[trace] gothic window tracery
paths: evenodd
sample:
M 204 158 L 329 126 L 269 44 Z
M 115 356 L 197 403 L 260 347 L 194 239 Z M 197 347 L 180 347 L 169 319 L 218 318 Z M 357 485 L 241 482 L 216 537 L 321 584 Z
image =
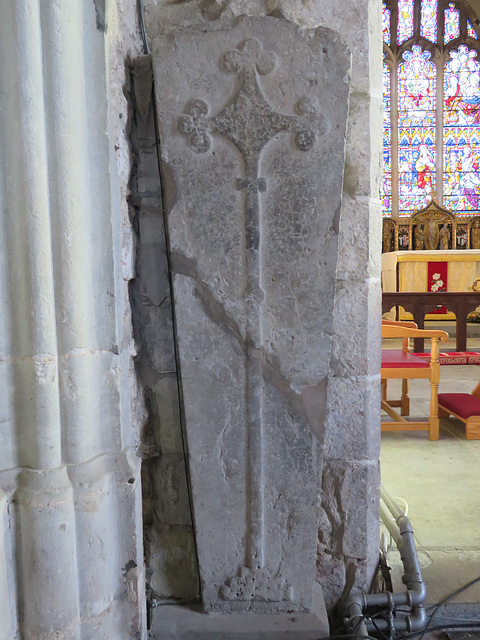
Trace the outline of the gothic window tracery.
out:
M 480 63 L 479 20 L 461 0 L 384 0 L 383 5 L 383 26 L 384 60 L 383 75 L 384 105 L 383 139 L 384 172 L 382 184 L 382 203 L 384 216 L 406 217 L 427 204 L 432 197 L 459 216 L 469 216 L 480 209 Z

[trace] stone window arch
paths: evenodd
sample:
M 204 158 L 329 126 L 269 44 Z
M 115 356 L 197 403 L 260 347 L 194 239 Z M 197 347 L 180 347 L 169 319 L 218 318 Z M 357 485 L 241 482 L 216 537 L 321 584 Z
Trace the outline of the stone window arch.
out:
M 383 5 L 383 92 L 384 114 L 383 141 L 384 170 L 381 196 L 384 217 L 402 218 L 425 206 L 432 198 L 459 216 L 471 216 L 480 210 L 480 23 L 471 8 L 461 0 L 384 0 Z

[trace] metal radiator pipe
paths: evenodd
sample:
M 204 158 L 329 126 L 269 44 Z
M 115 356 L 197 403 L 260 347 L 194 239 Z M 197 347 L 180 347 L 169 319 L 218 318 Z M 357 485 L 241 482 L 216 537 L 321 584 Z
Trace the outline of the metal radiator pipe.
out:
M 396 544 L 401 556 L 402 561 L 404 568 L 404 573 L 402 580 L 410 592 L 412 599 L 412 604 L 414 607 L 422 605 L 426 597 L 426 588 L 422 578 L 415 545 L 413 530 L 409 519 L 403 513 L 382 485 L 381 490 L 381 498 L 387 506 L 392 514 L 396 519 L 396 523 L 398 527 L 401 538 L 401 542 Z
M 414 541 L 413 531 L 409 519 L 405 516 L 396 502 L 382 486 L 381 491 L 381 518 L 395 542 L 400 553 L 404 569 L 402 580 L 408 589 L 404 593 L 362 594 L 351 595 L 346 604 L 346 614 L 344 621 L 347 631 L 358 633 L 359 626 L 364 623 L 369 632 L 382 631 L 388 630 L 391 634 L 395 632 L 414 632 L 422 629 L 426 623 L 426 615 L 423 605 L 426 595 L 426 589 L 422 578 Z M 387 617 L 371 619 L 372 614 L 384 611 Z M 396 610 L 400 607 L 408 607 L 409 611 L 405 613 Z

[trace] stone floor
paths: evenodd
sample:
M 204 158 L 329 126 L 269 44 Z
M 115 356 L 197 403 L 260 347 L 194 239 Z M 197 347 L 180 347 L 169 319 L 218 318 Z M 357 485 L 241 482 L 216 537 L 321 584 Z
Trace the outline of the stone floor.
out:
M 429 442 L 427 432 L 382 432 L 382 481 L 388 492 L 408 503 L 408 514 L 416 536 L 417 548 L 428 593 L 427 603 L 436 603 L 466 583 L 480 575 L 480 441 L 465 441 L 464 424 L 453 418 L 440 420 L 440 441 Z M 470 392 L 480 379 L 480 367 L 475 365 L 461 366 L 441 366 L 440 392 Z M 480 618 L 480 582 L 453 599 L 444 609 L 443 613 L 474 615 Z M 410 382 L 411 416 L 429 415 L 429 381 L 418 380 Z M 394 588 L 401 590 L 401 564 L 396 550 L 391 549 L 388 554 L 389 563 L 393 570 Z M 467 350 L 480 351 L 480 337 L 468 339 Z M 441 350 L 456 350 L 454 341 L 450 340 Z M 394 392 L 396 381 L 389 381 L 389 390 Z M 474 327 L 473 333 L 479 333 Z

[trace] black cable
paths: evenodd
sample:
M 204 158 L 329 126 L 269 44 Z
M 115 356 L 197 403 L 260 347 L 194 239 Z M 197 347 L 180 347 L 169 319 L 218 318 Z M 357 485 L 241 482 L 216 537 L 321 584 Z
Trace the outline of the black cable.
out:
M 422 640 L 427 630 L 438 630 L 458 628 L 480 628 L 480 621 L 471 620 L 467 620 L 462 624 L 445 624 L 430 629 L 430 625 L 439 608 L 458 595 L 480 581 L 480 576 L 464 585 L 447 596 L 439 602 L 429 606 L 433 608 L 428 620 L 423 629 L 419 631 L 402 637 L 402 640 L 406 640 L 419 637 L 419 640 Z M 372 616 L 368 616 L 377 630 L 377 632 L 382 634 L 386 638 L 382 631 L 378 629 L 374 622 L 374 618 L 384 614 L 388 613 L 388 610 L 382 610 Z M 360 638 L 363 636 L 356 636 L 355 632 L 367 616 L 363 615 L 355 627 L 353 633 L 348 636 L 333 636 L 336 637 L 356 637 Z M 396 609 L 395 612 L 411 613 L 408 610 Z M 318 639 L 325 640 L 327 639 Z
M 379 640 L 368 635 L 360 635 L 352 633 L 350 634 L 343 634 L 318 638 L 315 640 L 335 640 L 344 638 L 345 639 L 368 640 Z
M 474 622 L 473 621 L 462 623 L 456 623 L 439 625 L 434 627 L 429 627 L 430 632 L 442 630 L 457 629 L 480 629 L 480 620 Z M 422 631 L 415 632 L 402 637 L 402 640 L 409 640 L 413 638 L 416 638 L 422 634 L 425 630 L 420 630 Z
M 435 631 L 453 629 L 480 629 L 480 619 L 477 620 L 473 619 L 465 619 L 464 623 L 446 623 L 433 627 L 429 627 L 430 632 Z M 355 632 L 359 625 L 366 618 L 362 615 L 362 620 L 357 625 L 352 633 L 352 634 L 340 636 L 330 636 L 329 640 L 335 640 L 335 638 L 352 637 L 361 639 L 367 637 L 365 636 L 357 635 Z M 401 640 L 410 640 L 419 636 L 424 632 L 424 628 L 422 630 L 402 636 Z M 387 612 L 386 610 L 375 614 L 375 618 Z M 377 629 L 377 631 L 386 637 L 381 630 Z M 376 627 L 372 616 L 370 617 L 375 627 Z M 410 613 L 406 609 L 401 612 Z M 326 638 L 318 639 L 319 640 L 327 640 Z
M 138 12 L 140 25 L 140 29 L 143 42 L 144 46 L 144 54 L 150 54 L 150 48 L 147 41 L 145 25 L 144 16 L 144 0 L 138 0 Z
M 467 620 L 462 624 L 458 623 L 440 625 L 431 629 L 430 625 L 439 608 L 453 598 L 478 582 L 480 582 L 480 576 L 479 576 L 448 595 L 439 602 L 429 607 L 433 607 L 433 609 L 426 624 L 422 630 L 407 635 L 402 637 L 402 640 L 419 637 L 419 640 L 422 640 L 427 630 L 433 631 L 440 630 L 458 628 L 480 628 L 480 620 Z M 410 613 L 409 611 L 398 609 L 396 609 L 396 612 L 401 612 Z M 385 611 L 380 613 L 386 613 Z
M 357 632 L 361 624 L 364 623 L 367 617 L 364 613 L 360 618 L 359 620 L 352 631 L 352 635 L 356 635 Z M 368 615 L 368 618 L 373 621 L 373 618 L 375 618 L 385 615 L 383 614 L 388 614 L 389 610 L 386 609 L 384 610 L 379 611 L 372 615 Z M 339 636 L 334 636 L 337 637 Z
M 439 625 L 428 629 L 431 631 L 435 631 L 453 629 L 476 629 L 480 628 L 480 620 L 476 621 L 466 621 L 463 623 L 456 623 Z M 352 633 L 350 634 L 343 634 L 318 638 L 315 640 L 335 640 L 344 638 L 346 639 L 369 640 L 379 640 L 371 636 Z M 417 638 L 423 631 L 423 630 L 403 636 L 401 640 L 409 640 L 413 638 Z
M 358 630 L 361 625 L 365 620 L 365 615 L 362 615 L 352 631 L 352 634 L 356 634 Z
M 419 637 L 419 640 L 423 640 L 423 638 L 433 618 L 436 614 L 439 608 L 445 604 L 453 598 L 461 593 L 473 585 L 480 581 L 480 576 L 479 576 L 453 592 L 435 605 L 433 610 L 429 617 L 427 622 Z
M 378 633 L 382 635 L 385 640 L 390 640 L 384 633 L 383 631 L 379 629 L 374 619 L 374 617 L 371 617 L 371 621 L 377 632 Z
M 190 473 L 188 461 L 188 453 L 185 430 L 185 422 L 183 402 L 183 392 L 180 377 L 180 362 L 177 339 L 175 307 L 173 303 L 173 273 L 171 263 L 170 245 L 169 232 L 166 217 L 167 208 L 165 199 L 164 191 L 162 187 L 161 192 L 162 196 L 163 226 L 165 235 L 167 268 L 171 301 L 172 299 L 171 310 L 173 329 L 174 355 L 176 374 L 176 384 L 178 393 L 182 448 L 184 455 L 187 491 L 193 537 L 197 571 L 197 592 L 201 594 L 201 587 L 199 571 L 199 565 L 198 550 L 194 525 L 193 502 L 191 490 L 191 486 Z M 160 145 L 160 141 L 158 133 L 158 115 L 154 89 L 155 85 L 153 83 L 153 95 L 152 104 L 155 134 L 155 142 L 158 168 L 160 177 L 161 158 Z M 147 41 L 144 16 L 144 0 L 138 0 L 137 6 L 141 33 L 144 46 L 144 50 L 145 54 L 150 54 L 150 48 Z M 153 608 L 160 606 L 160 601 L 152 601 L 156 603 Z

